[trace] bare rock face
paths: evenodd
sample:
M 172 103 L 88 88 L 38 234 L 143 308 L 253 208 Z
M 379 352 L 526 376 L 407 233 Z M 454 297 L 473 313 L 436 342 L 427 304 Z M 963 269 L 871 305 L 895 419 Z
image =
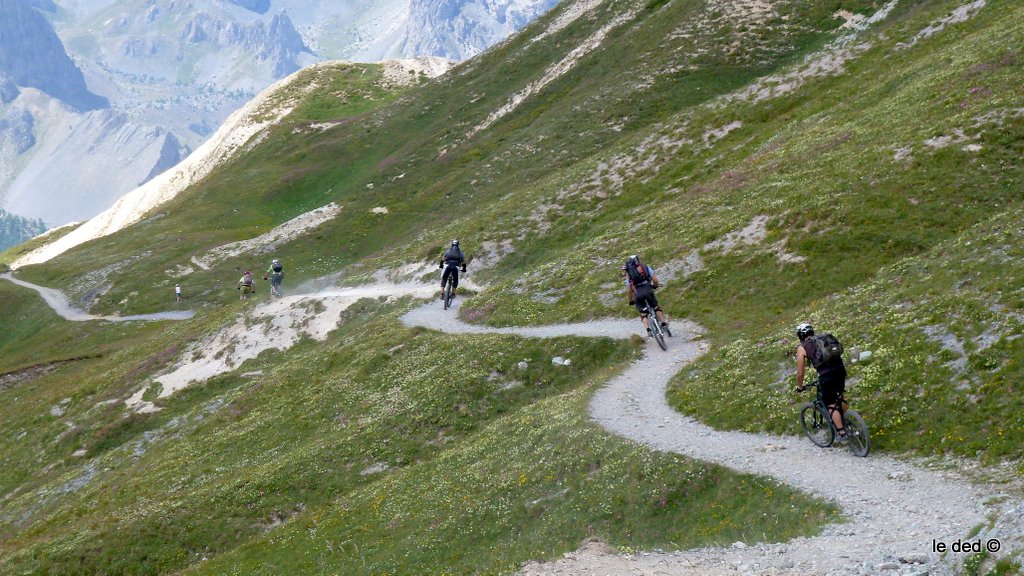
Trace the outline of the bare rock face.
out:
M 305 0 L 225 0 L 214 2 L 183 2 L 179 0 L 119 0 L 116 11 L 108 0 L 77 0 L 56 6 L 55 0 L 0 0 L 0 208 L 22 216 L 43 219 L 49 227 L 91 218 L 200 147 L 228 117 L 272 83 L 322 59 L 351 59 L 363 62 L 431 55 L 461 61 L 498 42 L 555 4 L 556 0 L 385 0 L 367 5 L 351 0 L 312 3 Z M 131 159 L 111 166 L 109 158 Z M 429 70 L 437 66 L 420 58 Z
M 221 19 L 206 13 L 197 13 L 183 26 L 180 38 L 183 43 L 195 45 L 207 44 L 209 49 L 215 51 L 220 48 L 241 47 L 247 52 L 253 54 L 256 61 L 270 63 L 272 78 L 280 78 L 300 69 L 297 60 L 301 54 L 310 52 L 292 22 L 286 14 L 275 14 L 268 24 L 261 21 L 246 23 Z M 176 52 L 182 47 L 172 47 Z
M 80 111 L 86 111 L 104 108 L 109 105 L 107 100 L 89 91 L 82 73 L 67 54 L 61 41 L 48 21 L 33 4 L 24 0 L 0 0 L 0 97 L 5 103 L 14 99 L 16 87 L 32 87 L 46 93 Z
M 403 40 L 399 43 L 405 56 L 422 55 L 439 56 L 459 61 L 473 56 L 518 30 L 558 3 L 553 0 L 500 0 L 492 2 L 457 0 L 411 0 L 409 12 L 409 22 Z

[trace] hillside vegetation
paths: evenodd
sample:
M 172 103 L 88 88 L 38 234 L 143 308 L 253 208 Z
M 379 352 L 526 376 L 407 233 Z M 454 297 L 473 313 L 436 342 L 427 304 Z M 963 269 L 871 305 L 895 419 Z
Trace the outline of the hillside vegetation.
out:
M 1020 470 L 1024 422 L 1019 401 L 1024 313 L 1021 231 L 1024 137 L 1024 6 L 1012 0 L 772 0 L 567 1 L 513 38 L 437 79 L 406 90 L 387 86 L 375 65 L 348 65 L 300 78 L 280 99 L 303 98 L 295 111 L 200 183 L 128 229 L 81 246 L 45 264 L 18 270 L 19 278 L 64 289 L 91 312 L 130 314 L 171 309 L 174 283 L 182 284 L 198 317 L 184 323 L 74 324 L 58 319 L 30 292 L 0 282 L 9 328 L 0 337 L 0 371 L 23 375 L 0 387 L 0 573 L 508 573 L 530 559 L 559 557 L 589 535 L 634 550 L 784 540 L 836 519 L 835 508 L 774 483 L 640 447 L 609 435 L 587 421 L 585 403 L 592 392 L 639 353 L 636 344 L 570 337 L 547 341 L 495 335 L 450 335 L 404 327 L 395 319 L 417 303 L 409 299 L 365 299 L 342 313 L 337 330 L 255 358 L 167 397 L 153 379 L 198 356 L 221 330 L 237 321 L 248 330 L 238 342 L 265 337 L 267 326 L 232 289 L 241 269 L 263 270 L 273 255 L 287 264 L 286 289 L 369 282 L 384 270 L 426 278 L 449 239 L 457 237 L 470 252 L 470 278 L 482 287 L 460 309 L 466 320 L 500 326 L 631 315 L 617 270 L 624 257 L 638 252 L 664 279 L 658 298 L 671 316 L 689 318 L 706 327 L 713 350 L 676 378 L 669 398 L 679 410 L 720 427 L 795 433 L 791 370 L 795 323 L 808 320 L 874 356 L 851 369 L 851 394 L 881 452 L 953 455 Z M 245 252 L 248 241 L 332 201 L 342 207 L 336 217 L 266 253 Z M 123 401 L 143 388 L 157 412 L 130 411 Z M 242 241 L 242 252 L 198 266 L 213 248 Z M 551 365 L 554 354 L 573 358 L 571 367 Z

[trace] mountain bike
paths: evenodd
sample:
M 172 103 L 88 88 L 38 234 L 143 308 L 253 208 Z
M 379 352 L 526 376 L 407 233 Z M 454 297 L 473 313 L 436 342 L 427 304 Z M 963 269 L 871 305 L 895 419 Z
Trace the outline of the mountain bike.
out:
M 454 286 L 455 276 L 454 270 L 448 277 L 443 290 L 443 299 L 444 309 L 446 310 L 450 308 L 452 299 L 454 298 L 455 288 Z M 463 276 L 466 272 L 462 271 Z
M 642 313 L 647 315 L 648 323 L 652 335 L 659 346 L 663 351 L 667 351 L 667 344 L 665 340 L 666 335 L 671 337 L 671 333 L 667 325 L 662 327 L 654 311 L 650 307 L 649 303 L 645 303 Z
M 820 447 L 828 447 L 833 445 L 838 434 L 832 416 L 836 410 L 840 410 L 848 444 L 852 452 L 858 457 L 866 457 L 870 449 L 868 428 L 859 413 L 851 409 L 841 410 L 837 408 L 828 407 L 823 400 L 820 380 L 816 380 L 811 383 L 798 389 L 799 393 L 811 386 L 816 387 L 816 399 L 812 402 L 805 403 L 801 408 L 800 415 L 801 424 L 805 433 L 814 444 Z M 844 397 L 841 393 L 836 404 L 843 407 L 846 403 Z
M 262 279 L 270 281 L 270 299 L 279 298 L 283 296 L 283 292 L 281 286 L 281 278 L 277 278 L 273 275 L 264 275 Z

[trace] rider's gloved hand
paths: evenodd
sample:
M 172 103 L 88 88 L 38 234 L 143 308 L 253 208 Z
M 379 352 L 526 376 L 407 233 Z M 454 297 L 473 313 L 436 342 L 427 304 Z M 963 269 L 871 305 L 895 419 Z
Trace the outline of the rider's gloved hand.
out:
M 629 299 L 629 305 L 635 305 L 635 301 L 631 299 L 630 301 Z
M 464 265 L 461 269 L 462 274 L 463 273 L 466 273 L 466 268 Z

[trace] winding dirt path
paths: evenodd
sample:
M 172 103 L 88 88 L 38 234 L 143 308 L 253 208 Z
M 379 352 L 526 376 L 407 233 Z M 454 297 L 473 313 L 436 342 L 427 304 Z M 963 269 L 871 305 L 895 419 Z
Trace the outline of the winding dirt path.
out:
M 672 410 L 665 399 L 668 382 L 678 371 L 707 351 L 707 343 L 699 339 L 703 329 L 687 321 L 675 321 L 667 353 L 649 342 L 643 356 L 597 392 L 590 402 L 589 414 L 607 430 L 648 447 L 722 465 L 740 472 L 762 475 L 839 504 L 848 522 L 827 526 L 821 535 L 780 543 L 738 542 L 729 547 L 622 555 L 604 546 L 589 544 L 557 561 L 527 564 L 520 573 L 525 576 L 619 574 L 678 575 L 773 574 L 781 575 L 836 574 L 950 574 L 956 556 L 939 557 L 934 543 L 952 544 L 978 526 L 989 524 L 985 516 L 997 510 L 982 503 L 995 492 L 991 488 L 970 483 L 958 475 L 877 454 L 858 459 L 845 449 L 818 449 L 804 438 L 716 430 Z M 539 339 L 566 335 L 628 339 L 642 330 L 638 320 L 606 320 L 548 326 L 495 328 L 468 324 L 458 319 L 459 300 L 446 312 L 436 299 L 403 315 L 404 324 L 455 333 L 506 333 Z M 434 293 L 432 285 L 385 284 L 300 295 L 268 305 L 325 317 L 324 335 L 338 325 L 337 311 L 325 315 L 301 303 L 309 300 L 338 301 L 339 310 L 361 297 L 404 294 L 422 296 Z M 191 318 L 191 311 L 120 317 L 92 316 L 70 305 L 61 291 L 37 286 L 3 273 L 2 278 L 37 291 L 56 312 L 70 321 L 101 320 L 116 321 Z M 1023 548 L 1024 504 L 1001 494 L 1000 509 L 1013 511 L 1008 545 Z M 277 330 L 299 333 L 303 318 L 291 318 Z M 974 539 L 985 544 L 997 533 L 985 531 Z M 189 369 L 186 380 L 198 375 Z
M 125 316 L 110 316 L 92 315 L 70 304 L 66 296 L 59 290 L 40 286 L 15 278 L 9 273 L 2 273 L 0 278 L 20 286 L 29 288 L 39 293 L 46 303 L 59 315 L 63 318 L 70 321 L 87 321 L 98 320 L 114 322 L 172 320 L 186 320 L 194 317 L 194 311 L 189 310 Z
M 828 526 L 819 536 L 780 543 L 739 542 L 728 548 L 709 548 L 667 553 L 619 555 L 603 546 L 588 546 L 551 563 L 532 563 L 523 568 L 521 575 L 577 575 L 614 574 L 677 575 L 754 574 L 943 574 L 952 570 L 933 548 L 933 540 L 950 545 L 986 520 L 985 489 L 953 475 L 878 454 L 859 459 L 846 449 L 819 449 L 804 438 L 716 430 L 673 411 L 666 402 L 666 388 L 672 376 L 707 350 L 707 344 L 698 339 L 702 329 L 692 323 L 675 321 L 668 352 L 662 352 L 650 341 L 643 356 L 596 393 L 590 404 L 590 415 L 606 429 L 651 448 L 719 464 L 741 472 L 767 476 L 811 494 L 817 495 L 838 503 L 849 522 Z M 497 329 L 467 324 L 458 319 L 455 310 L 445 312 L 439 303 L 431 303 L 405 314 L 405 324 L 458 333 L 500 332 L 540 338 L 567 335 L 627 338 L 642 331 L 637 320 L 610 320 L 567 325 Z

